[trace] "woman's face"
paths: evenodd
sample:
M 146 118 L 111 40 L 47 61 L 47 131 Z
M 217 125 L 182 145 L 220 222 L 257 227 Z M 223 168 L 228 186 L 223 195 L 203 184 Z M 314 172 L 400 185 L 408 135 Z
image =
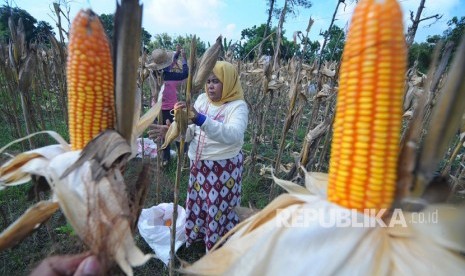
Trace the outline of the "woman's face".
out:
M 220 101 L 222 97 L 223 84 L 222 83 L 212 72 L 208 78 L 206 82 L 207 91 L 206 91 L 208 96 L 211 101 L 216 102 Z

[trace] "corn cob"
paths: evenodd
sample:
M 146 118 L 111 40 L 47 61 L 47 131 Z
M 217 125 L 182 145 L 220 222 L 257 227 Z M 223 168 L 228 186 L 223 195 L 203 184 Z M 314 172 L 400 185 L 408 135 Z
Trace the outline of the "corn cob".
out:
M 103 130 L 108 129 L 113 129 L 115 123 L 113 65 L 111 56 L 109 43 L 101 23 L 97 15 L 89 10 L 81 10 L 75 18 L 71 26 L 67 67 L 68 101 L 70 142 L 73 150 L 81 149 L 92 139 Z
M 177 138 L 181 135 L 181 137 L 185 138 L 185 132 L 187 128 L 188 120 L 187 109 L 185 108 L 176 108 L 178 109 L 174 109 L 174 119 L 165 135 L 165 140 L 163 144 L 160 148 L 162 150 L 164 149 Z M 194 117 L 191 114 L 190 118 Z
M 206 80 L 212 71 L 215 65 L 219 55 L 223 50 L 222 40 L 222 36 L 219 36 L 216 41 L 215 44 L 208 48 L 201 58 L 198 64 L 198 67 L 193 77 L 193 85 L 192 90 L 195 94 L 199 90 L 203 88 Z
M 342 206 L 359 210 L 389 208 L 393 200 L 396 183 L 396 168 L 399 145 L 405 66 L 406 68 L 406 47 L 403 33 L 402 14 L 397 0 L 361 0 L 355 10 L 343 54 L 337 102 L 329 172 L 328 200 Z
M 163 150 L 171 143 L 180 135 L 180 128 L 176 120 L 174 120 L 169 127 L 167 132 L 166 132 L 163 145 L 160 148 L 160 150 Z

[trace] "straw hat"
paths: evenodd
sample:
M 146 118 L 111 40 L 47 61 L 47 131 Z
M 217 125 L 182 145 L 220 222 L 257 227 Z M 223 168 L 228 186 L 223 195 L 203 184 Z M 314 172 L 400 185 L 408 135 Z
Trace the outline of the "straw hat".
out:
M 166 51 L 163 49 L 155 49 L 151 54 L 151 63 L 147 64 L 146 67 L 150 69 L 156 70 L 160 70 L 165 68 L 169 66 L 173 61 L 174 52 L 170 51 Z

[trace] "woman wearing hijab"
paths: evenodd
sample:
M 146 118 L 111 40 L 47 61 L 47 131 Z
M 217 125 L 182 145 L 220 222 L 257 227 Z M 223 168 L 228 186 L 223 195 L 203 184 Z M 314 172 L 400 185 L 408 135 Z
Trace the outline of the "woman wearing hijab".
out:
M 190 161 L 190 173 L 186 206 L 186 224 L 187 246 L 201 239 L 205 244 L 207 251 L 211 249 L 219 239 L 236 225 L 240 221 L 234 209 L 240 205 L 243 164 L 242 148 L 248 120 L 248 109 L 245 101 L 238 73 L 233 64 L 223 61 L 217 61 L 213 71 L 207 79 L 205 87 L 205 93 L 199 95 L 193 106 L 194 117 L 186 135 L 186 141 L 190 142 L 188 153 Z M 159 126 L 153 126 L 149 134 L 155 137 L 166 132 L 167 127 Z M 176 104 L 175 108 L 185 107 L 185 103 L 181 102 Z

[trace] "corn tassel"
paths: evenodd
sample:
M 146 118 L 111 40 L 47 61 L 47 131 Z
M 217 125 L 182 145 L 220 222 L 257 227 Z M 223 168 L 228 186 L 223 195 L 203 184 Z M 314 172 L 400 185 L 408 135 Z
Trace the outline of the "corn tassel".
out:
M 328 200 L 342 206 L 359 210 L 389 208 L 393 200 L 396 184 L 396 167 L 399 148 L 405 68 L 406 64 L 406 45 L 404 39 L 401 9 L 396 0 L 361 0 L 355 10 L 344 50 L 340 79 L 339 94 L 337 99 L 336 114 L 329 171 Z
M 73 150 L 81 149 L 98 134 L 103 130 L 108 129 L 113 129 L 115 122 L 114 93 L 113 68 L 109 43 L 101 23 L 97 15 L 89 10 L 81 10 L 73 21 L 70 34 L 69 51 L 67 66 L 68 102 L 70 142 Z

